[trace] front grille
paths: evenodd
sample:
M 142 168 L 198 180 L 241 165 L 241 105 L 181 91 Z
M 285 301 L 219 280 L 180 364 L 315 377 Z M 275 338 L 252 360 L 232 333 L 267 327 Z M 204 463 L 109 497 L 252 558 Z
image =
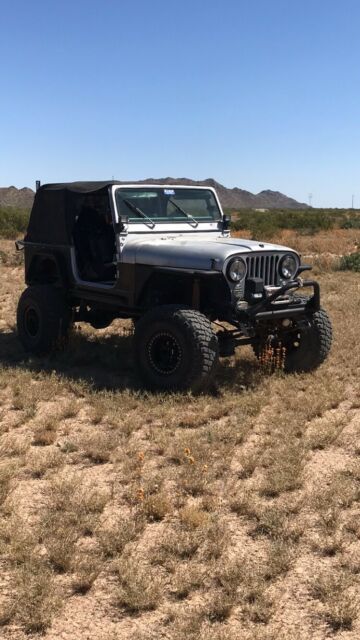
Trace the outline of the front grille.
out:
M 263 279 L 265 285 L 274 285 L 278 284 L 279 275 L 278 270 L 278 266 L 281 256 L 275 254 L 271 255 L 257 254 L 259 255 L 252 255 L 246 258 L 247 268 L 247 278 L 257 277 Z

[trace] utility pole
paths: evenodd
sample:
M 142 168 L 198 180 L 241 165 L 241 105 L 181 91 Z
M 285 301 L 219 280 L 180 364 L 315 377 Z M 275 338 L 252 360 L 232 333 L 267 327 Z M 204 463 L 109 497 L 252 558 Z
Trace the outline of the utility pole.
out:
M 308 195 L 309 203 L 310 208 L 312 205 L 312 199 L 313 195 L 314 194 L 310 193 Z

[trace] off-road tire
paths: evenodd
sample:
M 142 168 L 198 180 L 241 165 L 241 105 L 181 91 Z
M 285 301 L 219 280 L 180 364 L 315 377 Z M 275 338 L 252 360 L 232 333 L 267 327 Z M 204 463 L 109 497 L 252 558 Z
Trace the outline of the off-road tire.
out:
M 299 345 L 292 348 L 286 348 L 285 359 L 283 368 L 286 373 L 309 372 L 316 369 L 324 362 L 328 355 L 331 348 L 332 340 L 332 327 L 330 319 L 325 310 L 321 309 L 305 319 L 305 323 L 294 332 L 294 343 Z M 259 359 L 266 344 L 266 338 L 252 344 L 255 354 Z
M 137 371 L 147 387 L 153 390 L 163 390 L 172 391 L 187 390 L 198 391 L 205 388 L 214 374 L 218 360 L 218 342 L 209 320 L 199 312 L 179 305 L 164 305 L 149 311 L 137 321 L 134 334 L 134 352 Z
M 62 346 L 66 341 L 71 321 L 71 310 L 67 304 L 64 294 L 61 290 L 49 285 L 34 285 L 27 288 L 20 297 L 17 309 L 17 326 L 19 338 L 25 350 L 36 355 L 44 355 L 52 351 L 58 346 Z

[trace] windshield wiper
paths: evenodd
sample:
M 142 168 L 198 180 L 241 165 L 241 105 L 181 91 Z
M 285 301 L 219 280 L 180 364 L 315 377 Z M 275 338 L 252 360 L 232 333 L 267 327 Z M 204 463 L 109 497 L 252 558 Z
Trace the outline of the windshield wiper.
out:
M 140 209 L 128 200 L 124 199 L 123 201 L 128 207 L 129 208 L 147 221 L 147 226 L 152 229 L 155 227 L 155 222 L 149 217 Z
M 188 218 L 189 222 L 192 225 L 190 226 L 196 227 L 198 226 L 198 222 L 194 217 L 179 206 L 176 202 L 171 199 L 169 199 L 169 202 L 179 211 Z

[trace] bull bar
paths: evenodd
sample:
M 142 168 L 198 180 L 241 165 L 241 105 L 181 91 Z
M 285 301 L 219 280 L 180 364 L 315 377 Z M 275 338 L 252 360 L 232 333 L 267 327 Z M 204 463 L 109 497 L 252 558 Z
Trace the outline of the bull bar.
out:
M 284 284 L 276 291 L 269 296 L 263 299 L 246 310 L 247 317 L 257 321 L 258 320 L 277 319 L 294 317 L 303 315 L 307 313 L 314 313 L 320 309 L 320 287 L 318 282 L 314 280 L 303 280 L 299 277 Z M 306 287 L 312 287 L 314 291 L 312 296 L 308 298 L 299 298 L 292 301 L 287 300 L 275 302 L 288 291 Z

